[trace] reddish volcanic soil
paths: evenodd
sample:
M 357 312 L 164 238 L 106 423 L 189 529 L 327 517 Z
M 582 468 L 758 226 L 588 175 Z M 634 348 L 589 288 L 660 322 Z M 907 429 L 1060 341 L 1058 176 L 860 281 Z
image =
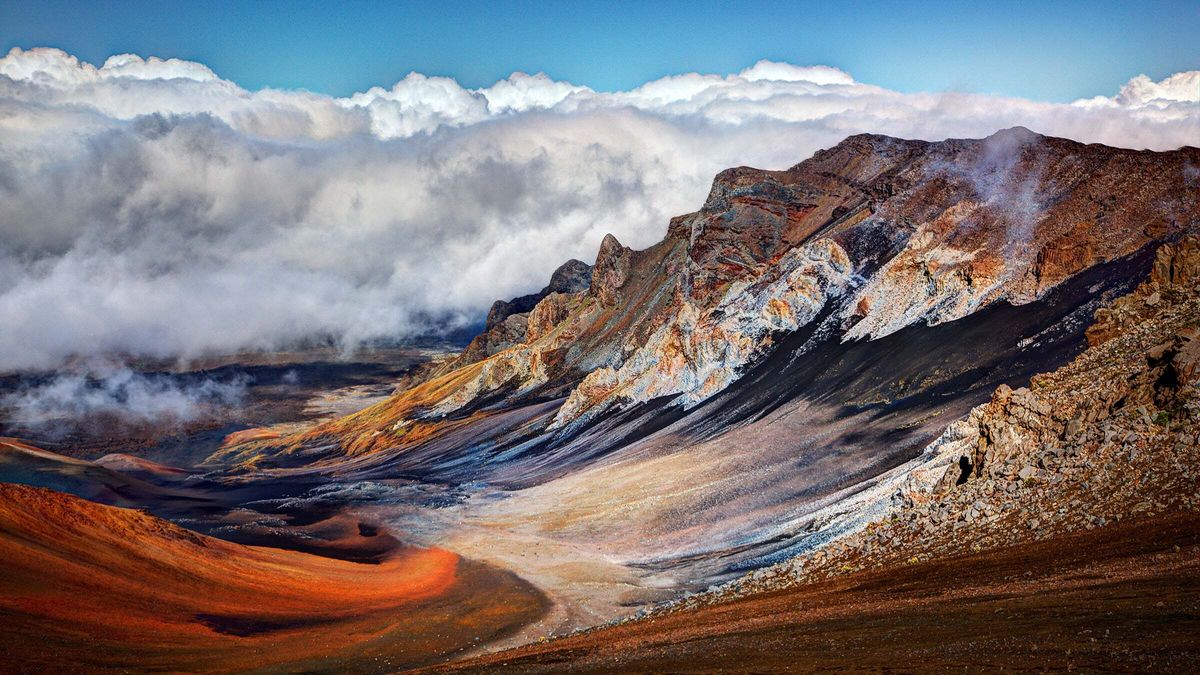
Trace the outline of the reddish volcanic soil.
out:
M 542 615 L 547 605 L 542 595 L 516 577 L 439 549 L 399 549 L 378 564 L 361 564 L 290 551 L 238 545 L 199 535 L 138 511 L 106 506 L 44 489 L 0 483 L 0 646 L 5 670 L 25 671 L 119 669 L 218 670 L 389 670 L 428 662 L 436 656 L 462 651 L 506 635 Z
M 1124 523 L 1099 530 L 998 551 L 859 574 L 591 632 L 454 664 L 451 670 L 489 672 L 764 672 L 836 670 L 965 671 L 996 670 L 1097 670 L 1193 672 L 1200 668 L 1200 515 L 1188 514 Z

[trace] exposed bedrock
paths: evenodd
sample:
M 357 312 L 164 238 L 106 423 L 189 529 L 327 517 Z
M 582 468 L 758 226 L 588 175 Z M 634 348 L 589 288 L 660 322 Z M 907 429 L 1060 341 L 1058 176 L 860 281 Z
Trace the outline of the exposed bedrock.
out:
M 1029 388 L 998 387 L 987 405 L 974 409 L 965 424 L 977 430 L 977 436 L 937 485 L 938 493 L 975 479 L 990 479 L 1017 472 L 1012 459 L 1034 448 L 1048 448 L 1061 456 L 1057 446 L 1071 445 L 1087 429 L 1121 412 L 1138 411 L 1138 415 L 1166 426 L 1174 416 L 1177 420 L 1200 380 L 1200 326 L 1195 301 L 1200 283 L 1200 238 L 1188 237 L 1177 245 L 1165 244 L 1158 250 L 1148 279 L 1133 292 L 1096 311 L 1096 321 L 1086 332 L 1091 348 L 1084 365 L 1077 363 L 1054 374 L 1034 377 Z
M 563 264 L 552 274 L 550 282 L 539 292 L 517 297 L 507 301 L 499 300 L 494 302 L 487 315 L 484 331 L 474 338 L 460 355 L 435 372 L 434 376 L 480 361 L 508 348 L 537 338 L 527 336 L 528 323 L 532 312 L 542 300 L 552 295 L 576 294 L 587 290 L 593 275 L 592 268 L 584 262 L 572 259 Z M 542 316 L 538 319 L 544 324 L 546 317 Z

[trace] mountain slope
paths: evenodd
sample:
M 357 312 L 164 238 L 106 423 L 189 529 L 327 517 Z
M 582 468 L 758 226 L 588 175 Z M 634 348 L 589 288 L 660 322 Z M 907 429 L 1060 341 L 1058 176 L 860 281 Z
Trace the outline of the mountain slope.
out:
M 1192 670 L 1200 660 L 1195 634 L 1200 622 L 1200 362 L 1200 237 L 1159 247 L 1148 279 L 1134 291 L 1100 308 L 1087 332 L 1089 347 L 1064 367 L 1032 378 L 1029 388 L 998 387 L 991 400 L 954 425 L 910 468 L 869 499 L 841 506 L 846 515 L 859 518 L 861 530 L 834 543 L 626 624 L 471 660 L 452 669 L 466 671 L 551 672 L 569 661 L 572 671 L 710 671 L 732 663 L 749 670 L 913 667 L 928 669 L 1049 669 Z
M 638 252 L 606 237 L 596 258 L 587 291 L 545 296 L 528 314 L 525 341 L 427 380 L 359 413 L 283 438 L 230 444 L 210 461 L 235 471 L 273 476 L 330 475 L 345 479 L 405 478 L 445 486 L 453 506 L 428 516 L 442 539 L 477 555 L 489 540 L 515 532 L 574 551 L 591 550 L 635 575 L 637 591 L 625 590 L 600 615 L 662 597 L 664 589 L 696 589 L 793 556 L 853 528 L 855 520 L 825 515 L 872 498 L 944 431 L 1003 384 L 1018 388 L 1036 373 L 1055 370 L 1083 351 L 1085 329 L 1098 306 L 1131 290 L 1150 270 L 1157 245 L 1200 229 L 1200 192 L 1188 167 L 1200 166 L 1200 149 L 1142 152 L 1047 138 L 1018 127 L 978 140 L 916 141 L 857 135 L 783 172 L 740 168 L 720 173 L 702 210 L 672 219 L 662 242 Z M 582 603 L 593 601 L 585 586 L 599 581 L 590 577 L 575 592 Z
M 460 417 L 502 400 L 508 406 L 570 394 L 548 427 L 552 431 L 576 429 L 606 412 L 668 395 L 685 404 L 708 398 L 733 382 L 744 368 L 770 350 L 775 335 L 807 325 L 820 315 L 840 341 L 883 337 L 910 325 L 949 322 L 1001 301 L 1025 305 L 1088 268 L 1132 255 L 1152 242 L 1169 238 L 1196 225 L 1199 198 L 1184 169 L 1200 161 L 1200 152 L 1192 147 L 1169 153 L 1136 152 L 1043 137 L 1018 127 L 979 141 L 954 140 L 934 143 L 858 135 L 783 172 L 737 168 L 719 174 L 702 211 L 673 219 L 663 242 L 644 251 L 631 251 L 609 236 L 601 246 L 586 295 L 542 300 L 533 312 L 548 317 L 526 341 L 402 394 L 365 415 L 312 432 L 353 453 L 410 448 L 399 422 L 435 426 L 444 416 Z

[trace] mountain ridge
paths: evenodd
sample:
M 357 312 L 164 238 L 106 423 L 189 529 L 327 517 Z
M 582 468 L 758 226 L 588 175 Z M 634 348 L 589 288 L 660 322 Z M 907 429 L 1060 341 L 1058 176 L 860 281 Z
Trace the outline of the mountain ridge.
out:
M 428 423 L 503 400 L 543 399 L 569 395 L 549 429 L 579 428 L 610 409 L 675 394 L 684 405 L 704 400 L 737 378 L 739 371 L 771 348 L 771 335 L 805 325 L 829 302 L 844 302 L 833 328 L 844 331 L 843 339 L 879 338 L 919 321 L 934 325 L 959 318 L 1003 299 L 1025 305 L 1089 266 L 1130 255 L 1148 243 L 1169 238 L 1195 226 L 1198 200 L 1174 174 L 1200 162 L 1200 150 L 1188 147 L 1164 153 L 1124 150 L 1046 137 L 1016 127 L 981 140 L 913 141 L 868 134 L 856 135 L 781 172 L 738 167 L 719 173 L 701 210 L 672 219 L 662 242 L 641 251 L 629 250 L 609 235 L 598 252 L 589 289 L 530 310 L 542 318 L 532 340 L 507 346 L 478 362 L 474 351 L 467 362 L 484 364 L 439 400 L 404 407 L 412 424 Z M 1110 198 L 1113 191 L 1130 196 L 1119 203 Z M 392 426 L 406 420 L 387 415 Z

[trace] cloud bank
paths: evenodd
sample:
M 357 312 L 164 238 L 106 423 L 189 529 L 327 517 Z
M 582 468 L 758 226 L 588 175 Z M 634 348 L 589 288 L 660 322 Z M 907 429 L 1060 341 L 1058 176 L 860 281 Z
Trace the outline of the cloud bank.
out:
M 630 91 L 604 92 L 521 72 L 484 89 L 466 89 L 451 79 L 413 73 L 394 84 L 340 99 L 303 91 L 246 91 L 197 62 L 119 55 L 96 67 L 55 49 L 13 50 L 0 61 L 0 365 L 1 370 L 54 368 L 70 358 L 115 354 L 187 359 L 210 353 L 275 347 L 311 339 L 331 339 L 348 348 L 368 340 L 397 339 L 478 320 L 492 300 L 540 289 L 556 266 L 569 257 L 591 260 L 605 232 L 639 248 L 660 239 L 671 216 L 698 208 L 716 172 L 736 164 L 783 169 L 853 133 L 872 132 L 915 138 L 979 137 L 1018 124 L 1052 135 L 1134 148 L 1172 149 L 1200 139 L 1200 70 L 1156 81 L 1137 76 L 1113 95 L 1062 104 L 966 93 L 901 93 L 866 84 L 835 68 L 762 61 L 735 75 L 680 74 L 650 82 Z
M 9 422 L 22 429 L 34 430 L 52 436 L 65 433 L 100 417 L 108 421 L 124 424 L 178 425 L 213 416 L 222 411 L 241 406 L 249 380 L 245 375 L 220 379 L 206 378 L 200 379 L 162 374 L 140 374 L 118 364 L 94 363 L 86 367 L 58 374 L 50 380 L 12 392 L 0 398 L 0 408 L 4 409 Z

